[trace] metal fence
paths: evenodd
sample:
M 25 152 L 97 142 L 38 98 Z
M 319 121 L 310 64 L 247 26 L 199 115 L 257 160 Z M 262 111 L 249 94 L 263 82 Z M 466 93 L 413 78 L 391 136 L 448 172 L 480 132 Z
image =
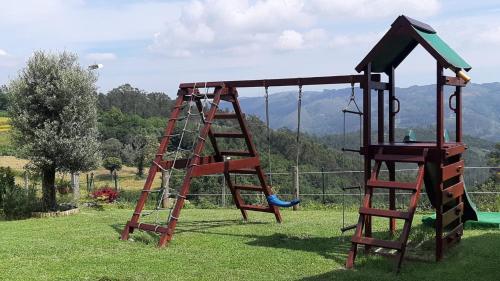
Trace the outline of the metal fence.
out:
M 356 170 L 342 171 L 299 171 L 300 198 L 304 204 L 310 204 L 336 206 L 344 206 L 348 208 L 356 208 L 359 204 L 363 192 L 362 188 L 344 190 L 343 188 L 355 185 L 361 185 L 364 171 Z M 500 172 L 500 167 L 466 167 L 464 177 L 465 183 L 472 201 L 476 202 L 480 209 L 500 211 L 500 182 L 493 180 L 492 174 Z M 211 175 L 194 180 L 189 197 L 190 201 L 207 203 L 223 207 L 232 205 L 232 197 L 228 189 L 223 175 Z M 294 198 L 294 176 L 292 171 L 282 171 L 278 172 L 268 173 L 268 180 L 277 194 L 285 200 Z M 415 181 L 417 169 L 397 169 L 396 180 L 407 181 Z M 374 192 L 373 204 L 387 206 L 389 201 L 387 192 Z M 241 192 L 245 200 L 254 203 L 262 202 L 264 199 L 261 193 L 249 192 Z M 251 180 L 252 175 L 237 174 L 232 177 L 232 183 L 257 184 Z M 406 192 L 396 192 L 397 207 L 407 206 L 410 194 Z M 419 205 L 420 209 L 430 209 L 431 205 L 423 189 Z M 182 175 L 176 175 L 171 181 L 171 187 L 175 188 L 182 179 Z M 387 176 L 388 170 L 381 170 L 381 177 Z M 485 191 L 485 185 L 489 185 Z

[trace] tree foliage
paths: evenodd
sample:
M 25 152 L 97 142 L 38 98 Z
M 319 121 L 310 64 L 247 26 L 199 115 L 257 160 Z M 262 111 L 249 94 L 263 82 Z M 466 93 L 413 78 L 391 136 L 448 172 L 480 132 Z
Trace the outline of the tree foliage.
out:
M 115 171 L 117 171 L 121 170 L 122 166 L 122 162 L 120 158 L 116 157 L 108 157 L 103 159 L 103 167 L 108 170 L 109 170 L 111 174 Z
M 49 208 L 55 208 L 54 176 L 56 171 L 69 172 L 87 171 L 95 167 L 99 159 L 99 149 L 96 106 L 97 98 L 95 82 L 97 78 L 95 74 L 79 65 L 76 55 L 66 52 L 56 54 L 40 51 L 36 51 L 28 61 L 26 66 L 9 85 L 9 113 L 12 119 L 11 123 L 14 129 L 13 140 L 20 150 L 23 156 L 30 160 L 32 166 L 43 173 L 44 204 Z
M 4 111 L 7 110 L 8 105 L 7 90 L 7 89 L 5 85 L 1 85 L 3 86 L 0 86 L 0 111 Z
M 146 118 L 156 116 L 166 117 L 169 115 L 171 107 L 173 106 L 173 102 L 166 94 L 158 92 L 147 93 L 137 88 L 132 87 L 130 84 L 125 84 L 113 89 L 106 94 L 100 94 L 98 100 L 99 107 L 102 111 L 106 111 L 110 110 L 114 107 L 119 109 L 122 113 L 136 115 Z

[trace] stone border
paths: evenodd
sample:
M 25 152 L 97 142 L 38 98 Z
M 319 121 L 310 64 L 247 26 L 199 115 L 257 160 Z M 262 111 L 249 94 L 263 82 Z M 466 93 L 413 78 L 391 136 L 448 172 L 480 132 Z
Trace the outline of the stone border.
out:
M 79 208 L 76 208 L 68 210 L 64 211 L 48 212 L 32 212 L 32 217 L 37 218 L 56 217 L 60 217 L 67 216 L 79 213 Z

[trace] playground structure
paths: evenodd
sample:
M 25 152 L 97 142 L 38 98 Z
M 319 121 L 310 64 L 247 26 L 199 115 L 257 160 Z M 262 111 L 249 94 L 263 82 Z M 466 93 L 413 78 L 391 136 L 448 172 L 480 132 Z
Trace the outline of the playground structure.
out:
M 358 222 L 349 229 L 355 229 L 346 264 L 347 269 L 354 266 L 359 244 L 366 248 L 379 247 L 396 250 L 398 271 L 401 266 L 421 190 L 424 183 L 430 200 L 436 211 L 435 232 L 436 260 L 441 260 L 445 249 L 460 241 L 465 220 L 477 220 L 476 211 L 467 196 L 463 180 L 464 162 L 461 157 L 467 146 L 462 141 L 462 89 L 470 79 L 463 71 L 468 71 L 472 68 L 439 37 L 431 26 L 401 15 L 392 25 L 390 29 L 355 69 L 363 74 L 317 77 L 185 83 L 180 84 L 177 99 L 155 158 L 131 220 L 127 222 L 121 236 L 121 240 L 127 240 L 134 229 L 160 233 L 159 247 L 165 246 L 172 238 L 193 178 L 211 174 L 224 174 L 236 206 L 240 210 L 244 220 L 248 218 L 247 211 L 271 212 L 278 222 L 282 221 L 278 206 L 289 206 L 298 202 L 283 202 L 276 197 L 268 183 L 238 101 L 238 88 L 261 87 L 266 88 L 266 99 L 268 87 L 299 86 L 299 118 L 300 114 L 300 100 L 302 87 L 309 85 L 356 84 L 363 89 L 363 107 L 357 114 L 362 116 L 362 145 L 358 152 L 364 157 L 364 194 Z M 418 142 L 395 142 L 395 117 L 401 109 L 395 90 L 395 68 L 420 44 L 436 61 L 436 141 Z M 154 192 L 161 192 L 160 198 L 172 197 L 172 193 L 152 189 L 153 180 L 158 172 L 171 173 L 182 169 L 186 171 L 181 186 L 173 196 L 176 202 L 171 206 L 166 225 L 141 223 L 140 219 L 148 196 Z M 396 240 L 381 240 L 372 237 L 372 220 L 373 216 L 389 218 L 389 232 L 395 234 L 397 220 L 404 221 L 400 237 Z M 456 117 L 455 142 L 444 140 L 444 86 L 451 86 L 456 89 L 449 99 L 449 105 Z M 419 168 L 415 182 L 396 182 L 396 163 L 414 163 Z M 372 208 L 372 196 L 375 189 L 387 189 L 389 193 L 389 209 L 385 210 Z M 267 200 L 267 205 L 256 205 L 246 204 L 240 193 L 241 190 L 263 193 Z M 222 138 L 243 139 L 245 150 L 229 151 L 220 149 L 217 140 Z M 215 132 L 213 123 L 217 120 L 235 120 L 240 128 L 240 132 Z M 231 173 L 256 175 L 259 185 L 238 185 L 231 180 Z M 412 194 L 406 210 L 396 210 L 396 190 L 408 191 Z M 372 91 L 377 92 L 377 141 L 372 143 Z M 190 133 L 196 135 L 191 151 L 180 146 L 185 135 Z M 378 176 L 384 162 L 389 170 L 389 180 L 383 180 Z M 384 104 L 388 104 L 388 139 L 385 139 Z M 233 112 L 224 112 L 218 109 L 222 101 L 232 104 Z M 171 152 L 166 151 L 174 138 L 180 140 L 178 146 Z M 208 141 L 212 147 L 213 155 L 203 155 Z M 456 76 L 444 76 L 444 69 L 450 69 Z M 199 122 L 194 130 L 188 123 L 195 119 Z M 179 122 L 182 128 L 178 133 L 173 132 Z M 382 82 L 382 75 L 387 76 L 387 82 Z M 455 106 L 451 106 L 454 98 Z

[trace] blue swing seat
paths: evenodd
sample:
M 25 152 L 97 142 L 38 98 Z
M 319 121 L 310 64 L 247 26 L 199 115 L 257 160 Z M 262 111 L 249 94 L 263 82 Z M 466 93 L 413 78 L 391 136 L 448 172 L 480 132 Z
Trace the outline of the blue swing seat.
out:
M 291 207 L 300 203 L 300 201 L 299 199 L 295 199 L 291 201 L 284 201 L 279 199 L 276 194 L 272 194 L 272 195 L 267 196 L 267 201 L 268 199 L 269 204 L 280 207 Z

